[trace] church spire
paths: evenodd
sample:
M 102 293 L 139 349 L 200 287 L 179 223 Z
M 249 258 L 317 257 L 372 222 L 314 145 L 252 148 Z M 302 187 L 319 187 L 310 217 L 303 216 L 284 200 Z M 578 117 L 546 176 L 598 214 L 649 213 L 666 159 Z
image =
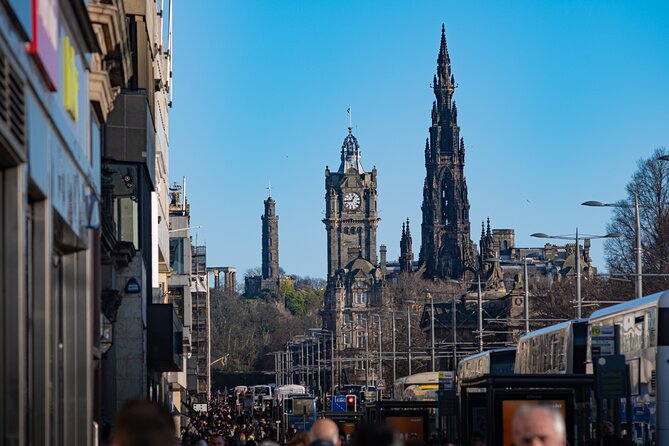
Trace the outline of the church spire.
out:
M 452 88 L 451 79 L 452 77 L 450 63 L 450 58 L 447 47 L 445 32 L 445 27 L 442 23 L 442 30 L 440 48 L 438 58 L 437 79 L 438 83 L 441 88 L 448 87 Z
M 413 273 L 413 262 L 412 239 L 410 231 L 410 225 L 409 218 L 407 218 L 406 223 L 402 223 L 402 235 L 400 243 L 400 256 L 399 260 L 400 266 L 400 271 L 402 272 Z

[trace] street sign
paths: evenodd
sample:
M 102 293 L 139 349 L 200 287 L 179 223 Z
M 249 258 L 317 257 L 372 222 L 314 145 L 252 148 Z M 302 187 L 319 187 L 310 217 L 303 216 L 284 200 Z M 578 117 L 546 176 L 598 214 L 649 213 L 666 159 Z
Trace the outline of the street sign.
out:
M 600 356 L 610 356 L 615 354 L 615 326 L 593 326 L 591 329 L 591 354 L 593 357 Z
M 334 395 L 332 399 L 332 412 L 336 412 L 340 413 L 342 412 L 346 412 L 346 395 Z
M 385 387 L 385 382 L 382 380 L 378 380 L 376 384 L 376 388 L 380 390 L 384 389 Z
M 450 390 L 454 388 L 453 377 L 453 373 L 451 372 L 439 372 L 439 390 Z
M 611 355 L 613 356 L 599 357 L 594 363 L 594 371 L 596 383 L 596 393 L 599 399 L 610 398 L 623 398 L 627 396 L 628 377 L 627 372 L 627 367 L 624 355 Z

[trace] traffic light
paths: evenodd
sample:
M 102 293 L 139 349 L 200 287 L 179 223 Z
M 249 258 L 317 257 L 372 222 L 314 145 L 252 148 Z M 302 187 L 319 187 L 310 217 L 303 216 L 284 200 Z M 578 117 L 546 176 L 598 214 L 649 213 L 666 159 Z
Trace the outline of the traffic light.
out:
M 346 411 L 349 412 L 356 412 L 357 410 L 356 397 L 355 395 L 347 395 L 346 398 Z
M 366 392 L 367 391 L 364 390 L 360 391 L 360 403 L 361 405 L 365 404 L 366 400 Z
M 283 400 L 284 406 L 284 414 L 293 414 L 294 411 L 293 400 L 292 398 L 287 398 Z

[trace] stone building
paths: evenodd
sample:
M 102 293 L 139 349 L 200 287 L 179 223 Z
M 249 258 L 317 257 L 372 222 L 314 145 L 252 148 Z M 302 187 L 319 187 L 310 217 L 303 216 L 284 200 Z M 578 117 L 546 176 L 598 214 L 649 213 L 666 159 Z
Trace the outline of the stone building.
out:
M 101 406 L 102 418 L 110 422 L 116 412 L 127 400 L 143 397 L 162 403 L 173 413 L 178 424 L 184 409 L 179 399 L 174 373 L 183 370 L 183 322 L 168 299 L 168 276 L 170 272 L 170 208 L 168 195 L 169 123 L 169 110 L 172 104 L 171 13 L 167 3 L 125 1 L 93 1 L 88 4 L 97 8 L 124 11 L 125 17 L 119 22 L 101 21 L 110 27 L 109 58 L 126 48 L 129 56 L 118 60 L 105 60 L 103 64 L 112 68 L 113 79 L 120 81 L 115 90 L 117 94 L 102 133 L 101 150 L 102 213 L 101 280 L 102 307 L 105 315 L 105 333 L 109 334 L 108 345 L 101 362 L 102 402 Z
M 191 340 L 191 355 L 187 360 L 188 376 L 188 394 L 190 403 L 207 403 L 210 397 L 211 381 L 210 371 L 211 355 L 211 337 L 210 298 L 209 279 L 206 264 L 206 246 L 191 244 L 191 251 L 192 264 L 191 269 L 190 291 L 191 295 L 193 312 L 192 317 Z
M 380 220 L 377 209 L 377 172 L 375 167 L 370 173 L 365 171 L 361 162 L 359 143 L 350 126 L 341 148 L 341 163 L 337 171 L 325 170 L 326 212 L 323 222 L 326 226 L 328 274 L 324 302 L 323 323 L 324 329 L 334 332 L 336 337 L 336 347 L 344 360 L 337 381 L 352 383 L 372 383 L 377 374 L 365 360 L 365 350 L 374 351 L 373 337 L 369 336 L 370 313 L 377 311 L 383 306 L 385 299 L 385 284 L 384 269 L 377 264 L 376 230 Z
M 425 147 L 425 157 L 426 175 L 423 193 L 422 216 L 422 242 L 419 258 L 423 274 L 429 278 L 461 279 L 466 270 L 476 270 L 476 247 L 470 238 L 469 205 L 466 180 L 464 175 L 465 155 L 464 141 L 459 134 L 460 129 L 457 123 L 457 110 L 453 95 L 456 87 L 446 43 L 444 26 L 442 26 L 441 43 L 437 63 L 437 73 L 434 77 L 432 85 L 436 99 L 432 107 L 432 121 Z

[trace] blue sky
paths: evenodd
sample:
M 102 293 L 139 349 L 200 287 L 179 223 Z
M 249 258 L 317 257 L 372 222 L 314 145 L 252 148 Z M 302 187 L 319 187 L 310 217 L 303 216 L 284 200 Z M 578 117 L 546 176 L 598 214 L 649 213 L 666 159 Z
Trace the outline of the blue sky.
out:
M 467 149 L 466 166 L 473 240 L 478 243 L 481 221 L 489 216 L 494 228 L 515 228 L 517 246 L 538 246 L 544 242 L 528 236 L 534 232 L 562 234 L 575 232 L 603 234 L 611 212 L 579 205 L 586 200 L 614 201 L 621 198 L 638 159 L 649 156 L 656 147 L 669 145 L 669 2 L 573 1 L 276 1 L 229 0 L 174 3 L 174 104 L 170 118 L 170 179 L 176 182 L 187 176 L 192 225 L 203 225 L 197 232 L 198 242 L 207 241 L 209 265 L 237 267 L 239 274 L 261 264 L 260 217 L 270 180 L 280 219 L 280 265 L 290 274 L 326 277 L 326 236 L 323 223 L 325 166 L 338 167 L 341 144 L 347 133 L 347 106 L 352 105 L 354 131 L 361 144 L 363 166 L 378 169 L 380 223 L 377 241 L 388 245 L 388 258 L 398 257 L 402 220 L 411 218 L 416 256 L 420 246 L 420 210 L 425 172 L 423 154 L 433 96 L 429 87 L 435 70 L 442 21 L 457 85 L 458 119 Z M 595 265 L 604 267 L 602 241 L 592 241 Z

